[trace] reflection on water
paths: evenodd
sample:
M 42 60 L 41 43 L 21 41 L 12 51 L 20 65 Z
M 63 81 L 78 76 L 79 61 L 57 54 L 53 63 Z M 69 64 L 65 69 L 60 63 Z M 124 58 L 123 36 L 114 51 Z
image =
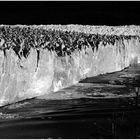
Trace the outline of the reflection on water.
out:
M 48 100 L 34 99 L 23 101 L 19 103 L 7 106 L 1 109 L 0 134 L 0 138 L 139 138 L 140 134 L 140 123 L 139 119 L 140 117 L 140 113 L 139 106 L 135 107 L 135 100 L 132 98 L 119 98 L 117 99 L 88 99 L 54 100 Z

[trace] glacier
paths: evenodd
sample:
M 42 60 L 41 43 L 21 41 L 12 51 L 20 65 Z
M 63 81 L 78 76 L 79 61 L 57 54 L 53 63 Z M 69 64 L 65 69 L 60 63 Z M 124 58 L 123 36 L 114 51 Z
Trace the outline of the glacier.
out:
M 46 95 L 58 91 L 63 88 L 68 87 L 77 83 L 84 78 L 112 72 L 119 71 L 131 65 L 134 65 L 140 62 L 140 26 L 119 26 L 115 27 L 109 26 L 94 26 L 72 25 L 34 25 L 30 26 L 22 25 L 0 25 L 0 106 L 1 106 L 42 95 Z

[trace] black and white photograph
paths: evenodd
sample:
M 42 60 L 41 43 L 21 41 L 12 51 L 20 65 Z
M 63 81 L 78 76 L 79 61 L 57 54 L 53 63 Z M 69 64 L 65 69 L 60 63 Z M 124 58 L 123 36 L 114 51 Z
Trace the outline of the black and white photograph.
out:
M 0 139 L 140 139 L 140 1 L 59 1 L 0 1 Z

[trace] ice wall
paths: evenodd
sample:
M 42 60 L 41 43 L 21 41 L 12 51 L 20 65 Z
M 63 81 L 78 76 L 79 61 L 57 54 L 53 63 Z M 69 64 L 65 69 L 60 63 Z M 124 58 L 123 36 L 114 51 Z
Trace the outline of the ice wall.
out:
M 121 70 L 127 67 L 131 64 L 139 63 L 140 46 L 139 29 L 134 26 L 126 27 L 113 27 L 99 26 L 101 27 L 93 26 L 70 25 L 66 26 L 55 25 L 41 26 L 23 26 L 19 25 L 13 26 L 7 26 L 1 25 L 0 28 L 0 106 L 21 100 L 50 93 L 71 85 L 76 83 L 80 80 L 88 77 L 97 75 Z

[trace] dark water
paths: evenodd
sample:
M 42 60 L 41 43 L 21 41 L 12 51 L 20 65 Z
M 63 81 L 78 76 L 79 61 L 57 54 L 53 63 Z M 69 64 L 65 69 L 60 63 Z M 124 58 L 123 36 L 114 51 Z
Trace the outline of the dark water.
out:
M 117 99 L 82 99 L 60 100 L 49 100 L 33 99 L 20 102 L 12 105 L 6 106 L 0 110 L 2 112 L 1 116 L 0 127 L 0 138 L 49 138 L 105 138 L 139 138 L 140 134 L 140 110 L 139 105 L 136 106 L 134 98 L 119 98 Z
M 86 139 L 90 138 L 94 139 L 95 138 L 140 138 L 140 97 L 136 98 L 136 90 L 135 86 L 140 86 L 140 70 L 140 66 L 130 67 L 121 71 L 89 78 L 78 84 L 59 91 L 52 94 L 49 94 L 36 98 L 19 102 L 0 108 L 0 138 L 31 138 L 35 139 L 36 138 L 40 139 L 49 138 L 82 138 Z

